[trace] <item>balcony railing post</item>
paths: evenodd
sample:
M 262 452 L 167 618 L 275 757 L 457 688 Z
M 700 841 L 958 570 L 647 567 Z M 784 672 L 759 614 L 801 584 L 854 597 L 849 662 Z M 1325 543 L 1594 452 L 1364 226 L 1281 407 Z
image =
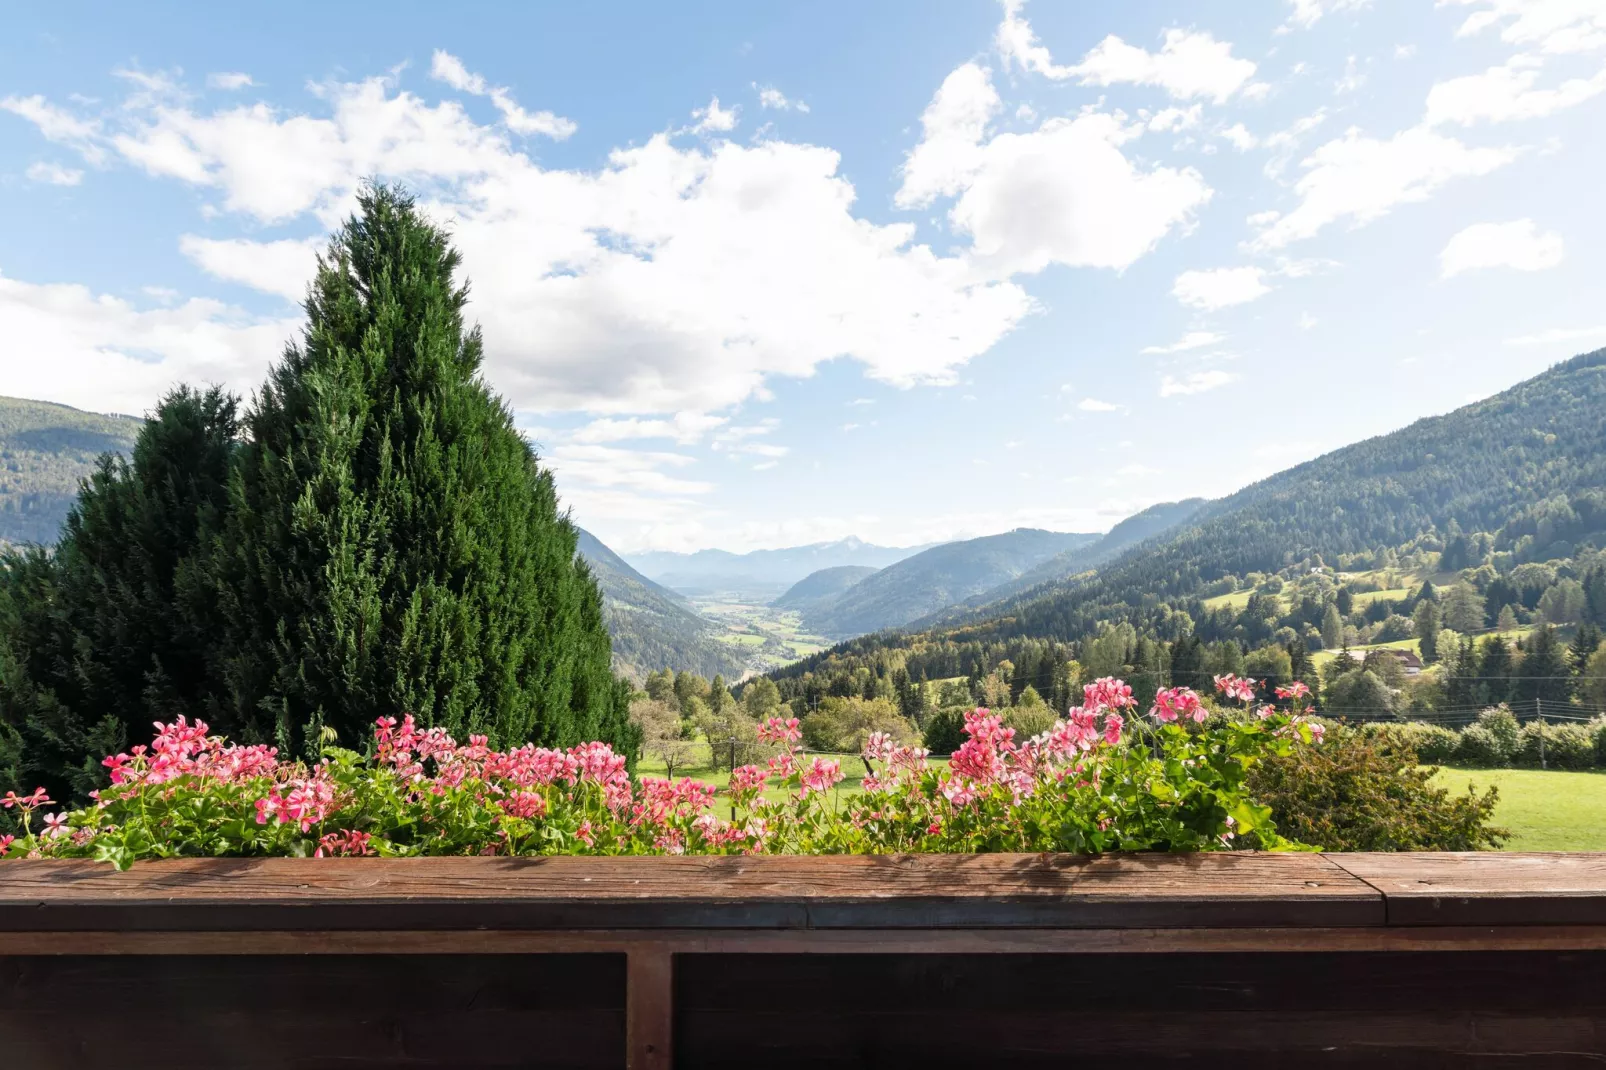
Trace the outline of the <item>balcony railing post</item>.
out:
M 673 1016 L 673 953 L 665 947 L 645 944 L 630 948 L 627 954 L 627 1070 L 669 1070 L 673 1062 L 672 1034 Z

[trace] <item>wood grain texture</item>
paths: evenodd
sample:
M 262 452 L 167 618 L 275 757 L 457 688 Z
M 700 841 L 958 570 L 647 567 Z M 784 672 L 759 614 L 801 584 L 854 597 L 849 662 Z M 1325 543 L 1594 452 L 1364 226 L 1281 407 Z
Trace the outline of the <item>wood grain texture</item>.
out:
M 1606 925 L 1606 853 L 1376 853 L 1331 854 L 1325 857 L 1384 894 L 1387 924 L 1394 926 L 1446 926 Z
M 140 863 L 124 874 L 90 862 L 25 862 L 0 864 L 0 931 L 157 930 L 723 928 L 1122 928 L 1253 926 L 1325 927 L 1382 924 L 1382 895 L 1320 855 L 1222 853 L 1195 855 L 1114 855 L 1095 857 L 1044 855 L 649 858 L 206 859 Z

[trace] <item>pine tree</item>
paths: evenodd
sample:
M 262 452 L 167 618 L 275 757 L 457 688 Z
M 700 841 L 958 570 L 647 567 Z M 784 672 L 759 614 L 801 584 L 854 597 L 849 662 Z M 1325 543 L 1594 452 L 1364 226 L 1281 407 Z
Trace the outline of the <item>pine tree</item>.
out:
M 1419 600 L 1413 615 L 1414 630 L 1418 638 L 1420 654 L 1424 663 L 1431 663 L 1438 660 L 1438 637 L 1440 629 L 1440 619 L 1439 608 L 1435 601 L 1427 598 Z
M 1601 630 L 1591 623 L 1586 623 L 1581 626 L 1569 648 L 1569 657 L 1575 674 L 1582 674 L 1589 659 L 1602 644 Z
M 1570 701 L 1572 689 L 1569 666 L 1565 649 L 1557 639 L 1554 629 L 1547 624 L 1537 628 L 1527 642 L 1514 685 L 1512 695 L 1514 701 L 1526 704 L 1542 701 L 1548 704 L 1562 704 Z
M 359 211 L 334 237 L 309 291 L 304 341 L 287 349 L 249 413 L 217 575 L 230 647 L 223 668 L 236 733 L 306 754 L 327 726 L 348 746 L 362 742 L 376 717 L 413 713 L 423 725 L 488 735 L 495 746 L 531 741 L 554 746 L 601 738 L 633 754 L 636 734 L 628 722 L 628 685 L 613 678 L 598 586 L 576 554 L 577 532 L 558 506 L 553 480 L 480 377 L 482 336 L 462 322 L 467 290 L 453 279 L 460 260 L 444 233 L 427 222 L 404 193 L 376 185 L 359 194 Z
M 49 788 L 57 798 L 79 797 L 105 782 L 99 758 L 147 739 L 153 721 L 212 714 L 216 693 L 216 601 L 208 588 L 204 562 L 228 501 L 228 479 L 239 430 L 236 400 L 222 391 L 181 388 L 164 397 L 138 435 L 130 458 L 103 456 L 69 514 L 53 555 L 37 549 L 10 556 L 3 566 L 6 607 L 0 633 L 11 647 L 0 702 L 21 755 L 14 775 Z

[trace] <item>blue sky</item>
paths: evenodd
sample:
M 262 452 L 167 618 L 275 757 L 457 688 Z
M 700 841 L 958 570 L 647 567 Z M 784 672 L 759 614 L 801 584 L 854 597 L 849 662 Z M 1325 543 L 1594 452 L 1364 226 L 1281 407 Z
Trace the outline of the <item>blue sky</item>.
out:
M 1606 0 L 1303 0 L 1071 3 L 922 0 L 904 3 L 390 5 L 382 18 L 350 5 L 8 5 L 0 24 L 0 391 L 103 411 L 142 412 L 176 381 L 219 381 L 248 394 L 294 332 L 313 254 L 368 175 L 405 182 L 458 238 L 488 345 L 487 375 L 552 465 L 577 520 L 618 549 L 759 548 L 847 536 L 905 545 L 1029 526 L 1096 531 L 1155 501 L 1223 493 L 1318 453 L 1504 388 L 1571 354 L 1606 344 L 1606 214 L 1597 191 L 1606 166 Z

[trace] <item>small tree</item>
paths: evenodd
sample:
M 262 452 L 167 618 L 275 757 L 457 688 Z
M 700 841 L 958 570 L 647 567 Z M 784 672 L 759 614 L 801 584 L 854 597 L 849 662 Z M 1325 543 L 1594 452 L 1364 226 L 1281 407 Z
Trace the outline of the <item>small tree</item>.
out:
M 641 734 L 643 753 L 662 761 L 666 768 L 666 776 L 673 779 L 675 770 L 691 760 L 696 744 L 685 737 L 682 719 L 677 708 L 661 700 L 646 697 L 633 700 L 630 706 L 630 718 Z
M 1424 598 L 1419 601 L 1413 613 L 1413 629 L 1418 640 L 1421 657 L 1425 663 L 1435 662 L 1439 659 L 1438 648 L 1438 638 L 1441 627 L 1439 608 L 1435 601 Z

